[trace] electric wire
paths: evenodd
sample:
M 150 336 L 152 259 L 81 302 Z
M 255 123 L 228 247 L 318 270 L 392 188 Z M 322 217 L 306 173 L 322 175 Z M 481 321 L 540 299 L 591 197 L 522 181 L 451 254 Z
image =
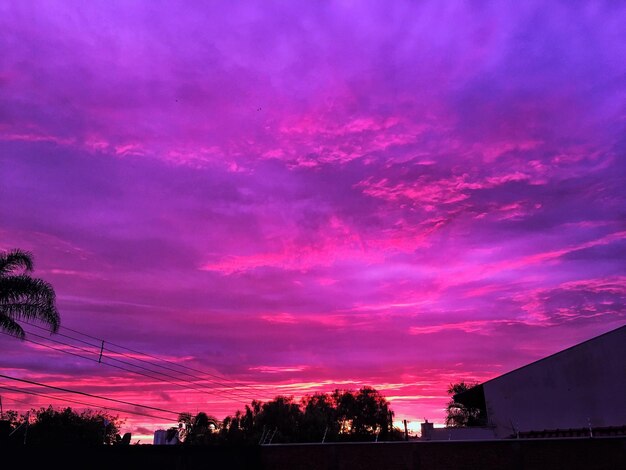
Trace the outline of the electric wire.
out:
M 228 394 L 232 397 L 250 399 L 253 395 L 245 395 L 232 391 L 221 391 L 213 390 L 206 386 L 195 382 L 152 369 L 113 357 L 110 355 L 105 355 L 107 359 L 112 360 L 127 365 L 158 374 L 180 381 L 184 381 L 193 385 L 198 385 L 212 391 L 208 392 L 194 387 L 189 387 L 203 393 L 220 394 Z M 210 382 L 233 390 L 233 388 L 227 384 L 221 384 L 221 383 L 205 379 L 170 368 L 139 359 L 126 354 L 102 347 L 102 350 L 118 355 L 155 366 L 193 377 L 200 381 Z M 83 348 L 54 340 L 50 338 L 43 337 L 31 332 L 27 333 L 62 344 L 80 349 L 86 352 Z M 61 334 L 62 336 L 79 341 L 97 348 L 102 346 L 86 342 L 73 337 Z M 45 330 L 46 328 L 35 325 L 31 325 Z M 173 382 L 175 385 L 180 385 Z M 58 336 L 60 333 L 56 333 Z M 158 378 L 156 380 L 162 380 Z
M 74 353 L 65 349 L 59 348 L 27 338 L 24 338 L 23 340 L 34 344 L 54 350 L 62 353 L 69 354 L 73 356 L 92 361 L 92 362 L 101 363 L 120 370 L 133 373 L 144 376 L 150 378 L 154 380 L 161 380 L 157 377 L 151 376 L 151 375 L 136 371 L 112 364 L 99 361 L 93 358 Z M 9 333 L 5 332 L 0 332 L 1 333 L 9 336 L 13 336 Z M 30 332 L 29 333 L 35 336 L 40 336 Z M 68 345 L 63 343 L 61 344 Z
M 239 387 L 245 387 L 255 389 L 259 391 L 263 391 L 263 389 L 253 384 L 244 384 L 225 377 L 210 373 L 206 371 L 183 365 L 161 358 L 124 346 L 99 338 L 90 335 L 68 327 L 63 326 L 64 329 L 74 332 L 98 341 L 104 341 L 108 344 L 116 347 L 160 361 L 182 368 L 205 375 L 232 383 Z M 237 388 L 234 385 L 233 388 Z
M 232 390 L 227 392 L 212 391 L 212 393 L 227 393 L 232 397 L 243 398 L 253 400 L 258 397 L 244 391 L 240 392 L 241 387 L 236 387 L 229 384 L 205 378 L 169 367 L 157 364 L 152 361 L 148 361 L 143 359 L 134 357 L 128 354 L 85 341 L 75 337 L 66 335 L 62 333 L 55 333 L 57 335 L 80 342 L 98 349 L 102 347 L 105 350 L 110 352 L 133 360 L 151 365 L 155 367 L 159 367 L 173 372 L 191 377 L 202 382 L 207 382 Z M 169 374 L 144 367 L 115 358 L 108 354 L 106 358 L 128 365 L 159 374 L 172 378 L 176 380 L 183 381 L 195 385 L 199 385 L 208 389 L 209 387 L 189 380 L 173 376 Z M 105 340 L 99 340 L 104 342 L 107 345 L 113 345 L 117 347 L 121 347 L 142 355 L 149 357 L 184 368 L 191 369 L 186 366 L 182 366 L 164 359 L 154 357 L 142 352 L 132 350 L 109 342 Z M 43 330 L 48 330 L 45 327 L 26 321 L 27 324 Z M 34 333 L 29 332 L 30 334 L 53 341 L 53 339 L 37 335 Z M 72 330 L 80 334 L 91 337 L 91 336 Z M 212 374 L 205 373 L 208 375 L 213 376 Z M 77 348 L 77 346 L 69 345 Z M 60 343 L 67 345 L 66 343 Z M 251 384 L 249 387 L 253 387 Z M 205 372 L 199 371 L 201 373 Z
M 234 392 L 228 391 L 221 391 L 207 388 L 208 391 L 192 386 L 186 386 L 176 382 L 160 377 L 119 366 L 106 362 L 109 360 L 115 361 L 131 367 L 134 367 L 171 378 L 175 380 L 187 382 L 193 385 L 197 384 L 188 380 L 176 377 L 169 374 L 151 369 L 109 356 L 105 356 L 106 361 L 101 358 L 97 360 L 95 358 L 87 357 L 71 352 L 61 348 L 56 348 L 46 344 L 38 342 L 25 338 L 25 340 L 55 350 L 59 352 L 66 353 L 122 370 L 140 375 L 155 380 L 169 383 L 185 389 L 192 389 L 204 394 L 211 395 L 215 394 L 229 397 L 239 400 L 243 398 L 248 399 L 249 397 L 240 395 Z M 29 336 L 33 336 L 56 343 L 61 345 L 70 347 L 89 354 L 93 354 L 99 357 L 99 352 L 91 351 L 81 347 L 40 335 L 31 331 L 27 331 Z
M 92 347 L 105 350 L 103 343 L 109 346 L 114 346 L 128 351 L 182 368 L 234 383 L 240 387 L 204 378 L 139 358 L 109 348 L 105 351 L 137 361 L 145 363 L 191 377 L 201 381 L 212 383 L 230 389 L 230 391 L 212 389 L 204 385 L 132 363 L 108 355 L 104 356 L 108 361 L 98 360 L 60 348 L 25 338 L 26 341 L 63 353 L 102 364 L 127 372 L 133 373 L 154 380 L 170 383 L 174 385 L 195 390 L 202 393 L 220 395 L 239 400 L 243 398 L 254 400 L 259 398 L 248 393 L 245 395 L 239 392 L 241 387 L 268 392 L 254 385 L 245 385 L 227 378 L 215 375 L 208 372 L 172 362 L 143 352 L 101 339 L 68 327 L 62 327 L 65 329 L 94 340 L 101 341 L 100 345 L 61 333 L 56 334 Z M 150 372 L 172 378 L 178 381 L 186 382 L 193 385 L 197 385 L 211 391 L 202 390 L 195 387 L 187 387 L 175 382 L 148 374 L 109 363 L 108 359 L 114 361 Z M 99 356 L 100 352 L 95 352 L 70 344 L 39 335 L 31 331 L 30 335 L 59 344 L 70 347 L 88 354 Z M 48 331 L 46 328 L 31 322 L 25 321 L 29 325 Z M 5 332 L 1 332 L 10 336 L 14 336 Z M 296 393 L 302 391 L 296 389 Z
M 104 406 L 66 398 L 57 397 L 33 391 L 16 388 L 12 388 L 0 385 L 0 389 L 7 390 L 11 392 L 21 393 L 25 394 L 38 396 L 66 403 L 71 403 L 113 411 L 158 419 L 166 421 L 173 421 L 169 418 L 133 411 L 126 410 L 119 408 Z M 32 406 L 32 404 L 9 397 L 7 399 Z
M 99 361 L 93 358 L 74 353 L 65 349 L 57 348 L 50 345 L 38 342 L 25 337 L 25 341 L 54 350 L 58 352 L 69 354 L 79 358 L 101 363 L 120 370 L 141 375 L 154 380 L 163 381 L 171 383 L 178 386 L 183 386 L 165 379 L 111 364 L 107 362 Z M 179 412 L 128 402 L 121 400 L 112 399 L 82 392 L 70 391 L 68 393 L 76 393 L 97 398 L 145 408 L 179 415 Z M 44 339 L 88 353 L 88 354 L 99 355 L 99 352 L 90 351 L 86 349 L 39 335 L 29 330 L 28 334 Z M 167 420 L 167 418 L 151 415 L 145 413 L 133 412 L 112 407 L 98 406 L 101 408 L 124 413 L 135 414 L 141 416 Z M 106 358 L 120 362 L 130 366 L 144 369 L 155 373 L 172 377 L 177 380 L 186 381 L 185 379 L 180 379 L 167 374 L 123 361 L 106 355 Z M 67 335 L 61 334 L 61 336 L 72 339 L 87 345 L 97 348 L 102 346 L 87 342 Z M 33 392 L 31 393 L 24 390 L 19 391 L 23 393 L 28 393 L 62 401 L 64 400 L 57 397 L 50 396 Z M 157 358 L 138 351 L 133 350 L 122 346 L 118 346 L 128 350 L 160 360 L 170 363 L 170 361 Z M 232 395 L 235 392 L 221 392 L 214 390 L 207 392 L 193 388 L 196 390 L 205 393 L 228 394 Z M 23 381 L 26 383 L 38 384 L 36 382 L 32 382 L 21 379 L 14 378 L 0 374 L 0 377 L 10 378 L 10 379 Z M 64 401 L 91 406 L 97 406 L 92 404 L 87 404 L 83 402 L 78 402 L 74 400 L 66 399 Z M 172 370 L 179 373 L 186 373 L 161 366 L 148 361 L 141 361 L 160 367 Z M 41 386 L 53 388 L 63 391 L 67 389 L 57 387 L 48 386 L 44 384 L 40 384 Z M 128 357 L 127 355 L 108 349 L 108 351 Z M 179 366 L 190 370 L 197 370 L 186 366 Z M 4 332 L 0 332 L 12 337 L 11 333 Z M 32 325 L 42 329 L 46 329 L 37 325 Z M 195 378 L 192 374 L 186 374 Z M 140 360 L 137 358 L 133 358 L 131 355 L 130 358 Z M 84 333 L 77 332 L 79 335 Z M 199 371 L 201 374 L 205 371 Z M 178 366 L 179 364 L 171 363 Z M 193 382 L 187 381 L 188 382 L 193 384 Z M 237 398 L 241 398 L 239 395 Z
M 78 391 L 56 386 L 41 383 L 34 381 L 8 376 L 4 374 L 0 374 L 0 377 L 3 378 L 29 384 L 52 389 L 59 391 L 65 392 L 98 399 L 122 404 L 156 411 L 178 415 L 183 414 L 180 412 L 152 406 L 139 404 L 123 400 L 91 394 L 87 392 Z
M 3 396 L 3 400 L 8 400 L 16 403 L 20 403 L 26 405 L 30 407 L 32 407 L 32 403 L 21 400 L 16 399 L 12 397 Z M 11 391 L 13 390 L 7 387 L 1 387 L 0 385 L 0 388 Z

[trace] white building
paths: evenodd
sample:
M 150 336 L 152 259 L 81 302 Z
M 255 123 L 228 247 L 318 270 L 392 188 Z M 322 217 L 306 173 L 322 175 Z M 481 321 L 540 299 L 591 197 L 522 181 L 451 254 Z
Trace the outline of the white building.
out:
M 606 435 L 626 433 L 626 325 L 490 380 L 454 397 L 455 401 L 470 407 L 480 408 L 486 412 L 487 426 L 496 438 L 521 437 L 544 437 L 594 435 Z M 477 433 L 466 431 L 467 435 L 486 436 L 489 432 L 485 430 Z M 438 431 L 433 439 L 446 439 L 445 431 Z M 462 430 L 458 437 L 448 437 L 452 439 L 464 439 Z

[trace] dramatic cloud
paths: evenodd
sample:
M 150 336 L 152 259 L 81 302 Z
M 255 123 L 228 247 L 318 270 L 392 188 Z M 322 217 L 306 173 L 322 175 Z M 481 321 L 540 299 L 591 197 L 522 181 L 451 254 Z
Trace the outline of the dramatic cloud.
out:
M 455 380 L 488 378 L 618 326 L 626 321 L 626 142 L 624 135 L 626 8 L 616 2 L 378 2 L 234 2 L 221 4 L 95 1 L 79 6 L 64 2 L 13 2 L 0 8 L 0 249 L 20 247 L 35 253 L 37 274 L 55 285 L 63 325 L 92 336 L 82 353 L 96 362 L 2 335 L 2 369 L 11 375 L 176 410 L 203 410 L 222 417 L 251 399 L 373 384 L 391 398 L 399 419 L 443 421 L 447 385 Z M 213 374 L 180 386 L 97 363 L 101 339 Z M 129 417 L 128 425 L 141 434 L 169 421 Z M 47 339 L 47 333 L 31 328 L 34 340 L 67 352 L 78 351 Z M 47 405 L 47 398 L 7 392 L 6 398 Z M 23 386 L 0 379 L 5 387 Z

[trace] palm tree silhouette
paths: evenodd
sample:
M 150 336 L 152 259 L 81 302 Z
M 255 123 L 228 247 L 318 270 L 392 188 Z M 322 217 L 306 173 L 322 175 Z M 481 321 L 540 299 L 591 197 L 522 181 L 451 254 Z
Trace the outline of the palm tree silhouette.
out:
M 47 282 L 37 278 L 33 278 L 28 275 L 33 269 L 33 258 L 31 253 L 18 249 L 0 253 L 0 330 L 24 340 L 25 332 L 18 322 L 20 320 L 35 320 L 49 326 L 51 332 L 57 332 L 60 325 L 60 317 L 55 305 L 56 295 L 51 285 Z M 22 269 L 23 273 L 14 273 Z

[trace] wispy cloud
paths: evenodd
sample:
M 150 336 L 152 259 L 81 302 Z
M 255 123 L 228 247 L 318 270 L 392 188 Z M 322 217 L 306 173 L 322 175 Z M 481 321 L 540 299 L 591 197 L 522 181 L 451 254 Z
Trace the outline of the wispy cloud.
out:
M 114 3 L 97 0 L 84 5 L 13 2 L 0 14 L 0 249 L 23 248 L 35 253 L 35 273 L 54 284 L 64 325 L 182 364 L 262 388 L 258 398 L 376 385 L 392 398 L 398 416 L 442 421 L 446 386 L 457 379 L 485 379 L 624 323 L 624 258 L 626 254 L 623 119 L 626 8 L 619 3 L 531 2 L 455 3 L 443 7 L 439 1 L 355 2 L 262 2 L 199 4 Z M 172 387 L 83 363 L 81 359 L 2 336 L 2 367 L 22 376 L 171 406 L 182 411 L 201 409 L 223 416 L 242 404 L 223 395 L 210 402 Z M 137 419 L 133 424 L 146 429 L 155 424 Z

